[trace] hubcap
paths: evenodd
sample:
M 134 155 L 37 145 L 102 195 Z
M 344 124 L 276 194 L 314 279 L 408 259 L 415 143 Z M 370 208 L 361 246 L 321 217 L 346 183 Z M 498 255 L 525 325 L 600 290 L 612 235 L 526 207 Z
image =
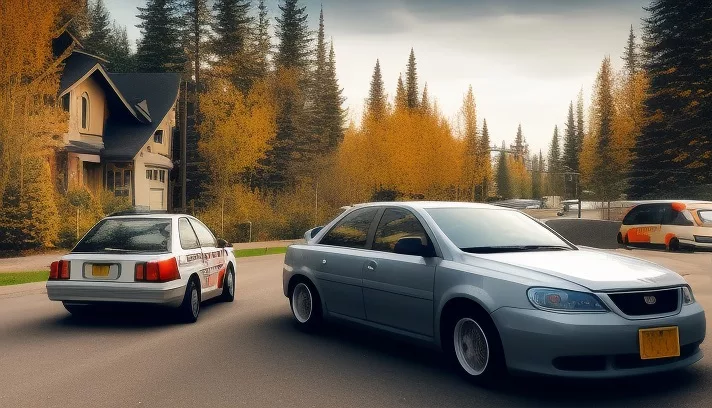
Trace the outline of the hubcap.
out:
M 487 366 L 489 359 L 489 347 L 487 339 L 482 329 L 478 323 L 470 318 L 462 318 L 456 324 L 454 330 L 454 346 L 457 358 L 463 369 L 470 375 L 477 376 L 483 373 Z
M 228 289 L 230 296 L 234 296 L 234 278 L 232 272 L 230 272 L 229 271 L 227 281 L 228 279 L 227 285 L 228 283 Z
M 193 288 L 191 292 L 191 307 L 194 318 L 198 316 L 200 304 L 197 289 Z
M 301 323 L 305 323 L 310 319 L 312 310 L 312 295 L 307 285 L 303 283 L 299 283 L 294 289 L 292 297 L 292 302 L 293 312 L 297 320 Z

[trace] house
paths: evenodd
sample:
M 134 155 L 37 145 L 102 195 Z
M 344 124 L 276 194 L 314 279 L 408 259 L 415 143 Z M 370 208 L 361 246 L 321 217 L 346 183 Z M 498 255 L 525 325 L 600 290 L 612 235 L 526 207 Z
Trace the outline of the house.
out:
M 56 169 L 62 186 L 65 190 L 75 186 L 84 186 L 94 193 L 106 188 L 117 196 L 129 197 L 136 209 L 156 211 L 171 211 L 170 179 L 173 166 L 173 135 L 176 124 L 176 108 L 180 84 L 180 75 L 173 73 L 112 73 L 105 70 L 106 61 L 83 50 L 81 45 L 70 33 L 66 32 L 56 39 L 53 45 L 55 54 L 60 55 L 71 50 L 71 54 L 66 58 L 60 80 L 59 95 L 62 107 L 69 115 L 69 125 L 56 156 Z

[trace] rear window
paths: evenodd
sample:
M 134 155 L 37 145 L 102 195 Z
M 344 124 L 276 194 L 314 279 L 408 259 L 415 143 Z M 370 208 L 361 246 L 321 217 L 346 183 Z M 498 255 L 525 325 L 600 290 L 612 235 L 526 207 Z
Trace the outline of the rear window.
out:
M 170 251 L 169 247 L 171 238 L 171 219 L 150 219 L 113 218 L 102 220 L 90 230 L 71 252 L 92 253 L 111 253 L 142 252 L 161 253 Z

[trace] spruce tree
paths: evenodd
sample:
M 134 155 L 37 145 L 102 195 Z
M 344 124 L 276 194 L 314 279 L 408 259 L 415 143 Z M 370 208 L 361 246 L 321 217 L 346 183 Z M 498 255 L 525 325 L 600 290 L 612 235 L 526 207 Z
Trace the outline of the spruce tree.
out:
M 570 102 L 564 137 L 564 143 L 562 163 L 566 171 L 578 171 L 579 165 L 579 156 L 575 121 L 574 114 L 573 102 Z
M 583 150 L 583 144 L 585 135 L 584 130 L 585 123 L 584 120 L 584 108 L 583 89 L 581 89 L 578 95 L 576 113 L 576 134 L 577 156 L 580 160 L 581 151 Z M 580 162 L 578 167 L 580 169 Z
M 270 70 L 270 57 L 272 50 L 271 39 L 269 31 L 270 24 L 266 6 L 264 0 L 260 0 L 258 7 L 258 16 L 257 27 L 255 31 L 255 37 L 254 41 L 256 50 L 256 58 L 259 76 L 264 78 Z
M 647 9 L 651 15 L 644 20 L 645 69 L 650 80 L 649 96 L 645 104 L 647 118 L 637 139 L 633 157 L 629 193 L 634 198 L 653 198 L 706 197 L 709 193 L 699 187 L 712 183 L 712 164 L 709 159 L 712 155 L 712 101 L 712 46 L 709 40 L 709 34 L 712 30 L 712 9 L 708 1 L 696 1 L 684 2 L 669 0 L 655 0 Z
M 126 28 L 118 25 L 114 22 L 110 33 L 108 50 L 106 55 L 108 62 L 107 67 L 110 72 L 126 73 L 127 72 L 135 72 L 135 58 L 128 39 Z
M 525 153 L 525 140 L 523 136 L 521 124 L 519 123 L 517 133 L 515 137 L 515 142 L 513 148 L 513 152 L 515 160 L 523 160 Z
M 614 161 L 613 128 L 614 103 L 613 98 L 613 75 L 611 67 L 610 58 L 606 57 L 603 61 L 597 79 L 595 93 L 595 122 L 591 124 L 597 128 L 597 163 L 593 170 L 592 183 L 596 195 L 601 199 L 614 199 L 620 194 L 621 174 Z
M 405 85 L 407 92 L 406 96 L 407 100 L 407 104 L 408 108 L 413 109 L 417 108 L 419 105 L 418 78 L 417 73 L 417 65 L 415 57 L 414 51 L 411 47 L 406 73 L 406 80 Z
M 557 195 L 562 193 L 562 189 L 561 182 L 562 178 L 561 171 L 561 156 L 558 125 L 557 127 L 556 125 L 554 131 L 550 145 L 547 161 L 548 165 L 547 172 L 548 183 L 553 193 Z
M 299 7 L 299 0 L 285 0 L 279 6 L 281 16 L 277 18 L 276 33 L 279 43 L 276 56 L 276 66 L 279 68 L 295 68 L 305 71 L 310 67 L 311 43 L 311 38 L 307 22 L 308 16 L 306 12 L 306 7 Z
M 380 63 L 378 59 L 377 60 L 372 76 L 366 108 L 366 115 L 377 121 L 383 120 L 387 112 L 387 101 L 384 84 L 380 67 Z
M 345 100 L 343 94 L 343 90 L 339 85 L 336 70 L 336 59 L 332 40 L 330 46 L 329 58 L 327 64 L 324 92 L 325 108 L 324 114 L 327 146 L 328 150 L 334 150 L 343 139 L 345 130 L 344 125 L 346 117 L 346 112 L 343 107 Z
M 507 158 L 505 150 L 505 145 L 503 141 L 502 147 L 497 164 L 496 175 L 497 191 L 497 195 L 502 199 L 507 199 L 511 198 L 512 193 L 511 180 Z
M 395 99 L 395 105 L 397 109 L 403 109 L 408 107 L 407 92 L 401 75 L 400 73 L 398 78 Z
M 327 98 L 327 74 L 328 66 L 325 33 L 323 7 L 320 11 L 315 58 L 312 77 L 310 85 L 310 102 L 309 106 L 310 110 L 309 114 L 311 117 L 310 122 L 314 138 L 317 143 L 324 147 L 328 145 L 329 134 L 328 134 L 326 112 L 328 103 Z
M 88 34 L 83 41 L 84 48 L 91 53 L 106 58 L 109 54 L 111 30 L 109 13 L 102 0 L 95 0 L 95 2 L 89 6 L 88 17 L 89 15 L 89 29 Z
M 178 0 L 147 0 L 145 7 L 138 7 L 139 13 L 138 17 L 141 21 L 137 27 L 141 29 L 141 38 L 138 44 L 136 56 L 137 70 L 141 72 L 183 72 L 184 68 L 185 57 L 182 46 L 178 5 Z
M 428 88 L 427 81 L 424 85 L 421 102 L 420 103 L 420 108 L 423 113 L 427 114 L 431 113 L 430 112 L 431 105 L 428 93 Z
M 202 89 L 201 72 L 203 67 L 208 60 L 207 46 L 210 41 L 210 28 L 212 21 L 212 16 L 206 0 L 181 0 L 180 6 L 181 18 L 185 24 L 182 29 L 182 41 L 188 64 L 185 71 L 193 74 L 187 75 L 189 79 L 192 75 L 198 94 Z
M 71 18 L 68 28 L 69 32 L 73 35 L 83 44 L 90 31 L 90 27 L 91 21 L 89 0 L 78 0 L 79 3 L 75 12 L 64 17 L 68 19 Z
M 629 77 L 633 77 L 640 67 L 636 42 L 636 38 L 633 30 L 633 26 L 631 24 L 628 40 L 624 52 L 622 59 L 624 60 L 624 69 L 626 73 Z
M 489 186 L 492 178 L 492 168 L 490 149 L 491 149 L 490 142 L 490 138 L 486 120 L 484 118 L 481 135 L 478 139 L 479 146 L 478 153 L 480 158 L 479 167 L 480 165 L 480 170 L 483 176 L 480 190 L 481 192 L 481 200 L 484 201 L 487 199 Z
M 244 55 L 247 48 L 248 48 L 253 20 L 249 13 L 250 11 L 250 0 L 216 0 L 213 5 L 214 18 L 212 28 L 214 35 L 210 46 L 210 50 L 219 65 L 220 61 L 224 61 L 235 55 Z

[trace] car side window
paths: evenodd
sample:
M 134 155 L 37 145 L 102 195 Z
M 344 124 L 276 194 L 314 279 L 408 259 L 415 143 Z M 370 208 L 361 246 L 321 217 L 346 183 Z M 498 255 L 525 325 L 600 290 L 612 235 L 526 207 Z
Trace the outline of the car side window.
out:
M 211 231 L 201 222 L 193 218 L 190 222 L 194 229 L 198 237 L 199 242 L 202 247 L 216 247 L 217 243 L 215 238 Z
M 625 225 L 636 225 L 657 224 L 661 224 L 665 209 L 665 205 L 643 204 L 633 209 L 629 214 L 630 218 L 626 216 L 624 222 Z
M 200 246 L 198 239 L 193 229 L 190 224 L 186 218 L 180 218 L 178 222 L 179 235 L 181 247 L 186 250 L 191 249 L 199 248 Z
M 690 216 L 690 219 L 685 211 L 678 211 L 669 206 L 665 211 L 663 218 L 662 224 L 666 225 L 689 226 L 693 226 L 694 223 Z
M 634 225 L 640 208 L 638 207 L 634 207 L 627 213 L 622 222 L 623 225 Z
M 400 209 L 386 209 L 377 227 L 374 239 L 373 248 L 375 250 L 387 252 L 393 252 L 397 241 L 402 238 L 407 237 L 416 237 L 421 239 L 423 245 L 429 246 L 429 240 L 427 234 L 419 220 L 409 211 Z
M 367 241 L 369 229 L 379 209 L 374 207 L 357 210 L 347 215 L 320 240 L 319 244 L 355 248 L 365 248 Z

